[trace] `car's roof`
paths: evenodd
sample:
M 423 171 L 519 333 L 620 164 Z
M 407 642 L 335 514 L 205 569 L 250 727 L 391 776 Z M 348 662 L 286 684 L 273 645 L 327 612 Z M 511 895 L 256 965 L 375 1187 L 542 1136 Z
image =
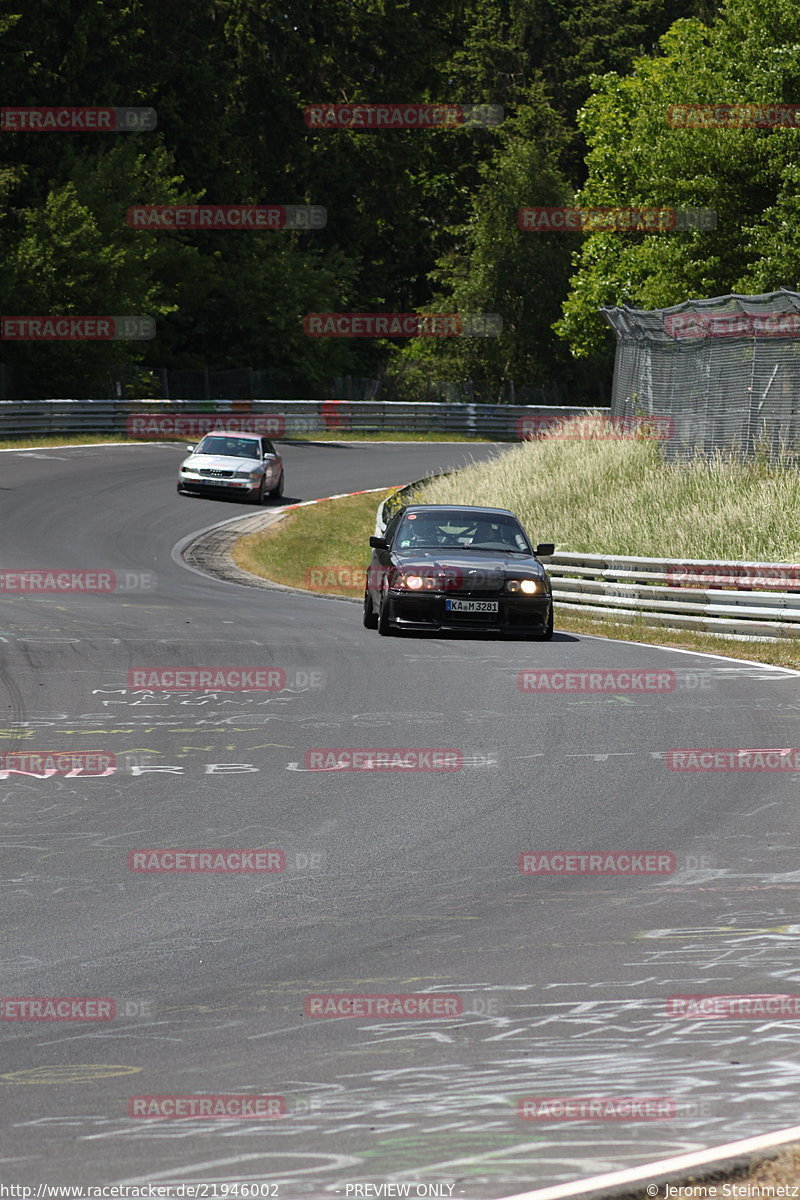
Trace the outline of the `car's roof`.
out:
M 203 436 L 222 436 L 233 437 L 239 439 L 251 439 L 260 440 L 262 436 L 268 436 L 256 433 L 224 429 L 214 429 L 209 431 Z
M 421 513 L 430 512 L 434 514 L 441 511 L 455 511 L 473 514 L 510 516 L 518 521 L 520 519 L 510 510 L 501 508 L 452 504 L 444 504 L 440 505 L 411 505 L 406 507 L 405 512 Z

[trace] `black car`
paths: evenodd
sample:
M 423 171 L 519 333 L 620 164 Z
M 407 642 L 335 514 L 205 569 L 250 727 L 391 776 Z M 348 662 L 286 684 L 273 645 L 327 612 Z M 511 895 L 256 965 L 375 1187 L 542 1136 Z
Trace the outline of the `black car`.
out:
M 473 630 L 551 638 L 554 629 L 551 584 L 537 556 L 553 554 L 553 544 L 540 544 L 534 552 L 526 532 L 512 512 L 498 508 L 439 505 L 414 505 L 401 509 L 389 522 L 382 537 L 370 537 L 373 554 L 367 577 L 364 601 L 364 625 L 386 635 L 398 630 Z

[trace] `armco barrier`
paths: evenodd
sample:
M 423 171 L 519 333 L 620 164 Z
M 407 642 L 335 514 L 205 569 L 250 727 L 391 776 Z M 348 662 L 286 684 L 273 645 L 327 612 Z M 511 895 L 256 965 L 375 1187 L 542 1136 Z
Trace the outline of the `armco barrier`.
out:
M 780 563 L 733 563 L 729 561 L 679 560 L 559 552 L 543 560 L 552 582 L 554 599 L 560 607 L 629 622 L 640 618 L 650 625 L 701 630 L 721 635 L 777 641 L 800 636 L 800 565 Z
M 164 417 L 198 414 L 230 420 L 272 415 L 282 418 L 282 432 L 272 431 L 276 437 L 326 430 L 345 433 L 390 430 L 424 432 L 429 430 L 518 441 L 524 430 L 585 413 L 587 408 L 451 403 L 403 403 L 364 401 L 298 401 L 276 400 L 252 401 L 156 401 L 99 399 L 88 400 L 0 401 L 0 436 L 68 434 L 126 434 L 130 418 L 153 414 Z
M 558 607 L 597 616 L 611 617 L 622 624 L 638 620 L 657 627 L 702 630 L 719 636 L 771 641 L 800 637 L 800 564 L 660 559 L 632 556 L 614 556 L 562 551 L 541 559 L 552 582 L 554 600 Z M 423 479 L 398 490 L 378 507 L 375 535 L 380 537 L 393 513 L 409 494 L 427 481 Z

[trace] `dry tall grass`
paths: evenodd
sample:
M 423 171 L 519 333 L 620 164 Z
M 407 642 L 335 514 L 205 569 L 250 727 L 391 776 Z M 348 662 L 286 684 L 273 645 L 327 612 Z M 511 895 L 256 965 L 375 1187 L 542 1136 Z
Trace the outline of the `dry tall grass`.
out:
M 518 515 L 534 540 L 553 541 L 562 549 L 660 557 L 800 562 L 800 470 L 789 457 L 776 464 L 762 459 L 746 462 L 724 455 L 668 465 L 664 460 L 659 442 L 636 433 L 622 432 L 599 414 L 589 419 L 579 418 L 506 452 L 489 464 L 477 464 L 425 486 L 416 498 L 419 502 L 472 504 L 507 507 Z

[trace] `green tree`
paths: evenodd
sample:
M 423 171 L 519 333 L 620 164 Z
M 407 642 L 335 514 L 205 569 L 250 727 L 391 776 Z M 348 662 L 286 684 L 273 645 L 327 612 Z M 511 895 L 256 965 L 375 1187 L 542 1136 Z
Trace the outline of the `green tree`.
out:
M 785 0 L 730 0 L 710 28 L 695 20 L 679 21 L 661 40 L 661 56 L 638 60 L 631 76 L 604 76 L 580 117 L 589 144 L 588 179 L 578 201 L 588 205 L 654 205 L 678 208 L 707 207 L 717 211 L 717 229 L 645 234 L 590 234 L 583 241 L 559 331 L 576 354 L 589 354 L 608 342 L 608 331 L 597 309 L 602 305 L 628 304 L 648 308 L 670 305 L 695 297 L 796 286 L 800 275 L 800 249 L 796 240 L 799 131 L 794 129 L 672 127 L 668 121 L 669 106 L 690 104 L 793 103 L 800 91 L 800 13 Z

